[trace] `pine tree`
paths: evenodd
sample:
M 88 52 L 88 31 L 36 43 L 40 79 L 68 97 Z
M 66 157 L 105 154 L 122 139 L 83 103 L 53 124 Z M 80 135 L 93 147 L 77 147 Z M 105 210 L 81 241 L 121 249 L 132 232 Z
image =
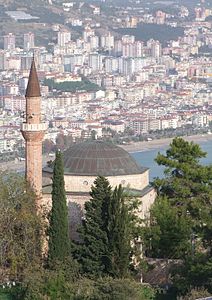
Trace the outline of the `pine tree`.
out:
M 76 253 L 76 257 L 82 266 L 82 271 L 92 277 L 96 277 L 101 276 L 104 272 L 105 266 L 104 262 L 106 258 L 107 248 L 108 241 L 107 240 L 106 228 L 104 228 L 103 204 L 109 202 L 111 195 L 111 188 L 109 183 L 107 179 L 103 177 L 99 176 L 95 180 L 90 193 L 91 199 L 85 203 L 85 215 L 83 223 L 81 228 L 80 233 L 83 243 L 78 246 Z
M 187 220 L 190 225 L 191 229 L 202 241 L 208 250 L 210 248 L 212 254 L 212 242 L 211 238 L 212 234 L 212 227 L 211 218 L 212 212 L 211 208 L 212 198 L 212 165 L 205 166 L 201 164 L 200 159 L 206 156 L 206 153 L 202 151 L 199 145 L 186 141 L 181 138 L 175 138 L 170 145 L 170 148 L 167 150 L 165 155 L 159 153 L 156 159 L 157 163 L 165 167 L 164 178 L 161 179 L 157 178 L 154 182 L 154 184 L 160 197 L 164 197 L 168 199 L 172 208 L 174 209 L 180 218 Z M 173 238 L 173 243 L 177 239 Z M 190 240 L 190 236 L 189 234 L 188 240 Z M 167 228 L 169 231 L 170 227 Z
M 48 252 L 49 263 L 52 263 L 57 260 L 64 261 L 69 254 L 70 249 L 70 245 L 68 229 L 68 210 L 66 201 L 66 197 L 64 183 L 64 177 L 63 158 L 61 153 L 57 151 L 56 158 L 54 164 L 53 176 L 52 191 L 52 208 L 49 220 L 49 254 Z
M 114 277 L 121 278 L 127 277 L 131 260 L 131 253 L 132 249 L 130 244 L 132 240 L 132 231 L 133 217 L 132 213 L 126 203 L 125 204 L 126 199 L 123 188 L 120 185 L 114 189 L 113 194 L 108 204 L 108 214 L 105 226 L 107 228 L 108 246 L 108 257 L 106 269 L 108 274 Z
M 158 197 L 156 201 L 151 208 L 150 212 L 151 216 L 148 226 L 143 227 L 143 249 L 145 249 L 145 253 L 148 257 L 181 259 L 182 257 L 191 252 L 192 223 L 189 216 L 183 217 L 179 214 L 178 207 L 172 206 L 169 200 L 165 197 Z

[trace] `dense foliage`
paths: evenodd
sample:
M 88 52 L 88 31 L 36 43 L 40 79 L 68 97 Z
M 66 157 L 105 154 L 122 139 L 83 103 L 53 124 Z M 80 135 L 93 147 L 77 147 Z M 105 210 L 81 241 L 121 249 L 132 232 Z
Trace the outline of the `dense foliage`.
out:
M 144 228 L 145 252 L 148 257 L 177 259 L 181 257 L 186 254 L 191 253 L 191 247 L 190 238 L 192 233 L 191 222 L 190 218 L 183 218 L 178 212 L 178 208 L 171 206 L 170 201 L 166 198 L 161 197 L 157 199 L 151 210 L 151 218 L 150 222 L 151 226 Z
M 101 278 L 97 278 L 95 281 L 84 277 L 67 278 L 66 272 L 64 272 L 62 267 L 58 270 L 51 270 L 41 269 L 36 272 L 31 273 L 29 279 L 23 285 L 27 284 L 27 289 L 16 289 L 16 296 L 15 300 L 47 300 L 45 299 L 54 300 L 153 300 L 155 295 L 154 290 L 150 287 L 142 285 L 131 279 L 123 279 Z
M 101 88 L 99 86 L 95 84 L 84 78 L 80 81 L 67 81 L 59 83 L 54 82 L 54 80 L 50 79 L 45 79 L 44 84 L 45 85 L 47 85 L 51 90 L 54 89 L 58 90 L 59 91 L 69 92 L 84 91 L 97 91 Z
M 126 34 L 135 36 L 136 40 L 148 41 L 150 39 L 159 40 L 165 46 L 166 42 L 172 39 L 176 39 L 180 36 L 183 36 L 185 30 L 181 27 L 176 27 L 174 28 L 170 26 L 165 25 L 151 24 L 140 23 L 137 28 L 120 28 L 116 31 L 124 35 Z

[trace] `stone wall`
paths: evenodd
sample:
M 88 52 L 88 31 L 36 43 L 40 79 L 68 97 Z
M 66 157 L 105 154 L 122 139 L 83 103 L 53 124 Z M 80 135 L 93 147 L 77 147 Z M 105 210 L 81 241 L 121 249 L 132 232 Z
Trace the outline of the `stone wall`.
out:
M 129 187 L 132 189 L 142 190 L 143 189 L 149 184 L 149 170 L 147 170 L 140 174 L 125 175 L 113 176 L 109 176 L 107 177 L 110 183 L 113 188 L 121 183 L 123 187 Z M 64 176 L 65 184 L 65 188 L 67 192 L 87 192 L 87 194 L 90 190 L 91 186 L 96 178 L 96 176 L 90 176 L 82 175 L 84 176 L 76 175 L 69 175 L 65 174 Z M 51 177 L 52 175 L 45 172 L 44 172 L 43 176 Z
M 150 209 L 156 198 L 157 194 L 155 189 L 153 189 L 139 199 L 141 199 L 141 204 L 139 208 L 138 213 L 139 217 L 142 219 L 148 218 L 150 214 Z

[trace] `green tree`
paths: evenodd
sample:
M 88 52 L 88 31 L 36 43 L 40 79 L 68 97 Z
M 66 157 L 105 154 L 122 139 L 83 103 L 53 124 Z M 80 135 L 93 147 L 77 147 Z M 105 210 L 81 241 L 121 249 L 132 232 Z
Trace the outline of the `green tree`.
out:
M 207 155 L 201 150 L 200 146 L 191 142 L 190 143 L 180 138 L 175 138 L 170 145 L 170 148 L 166 151 L 166 155 L 158 154 L 156 161 L 159 165 L 165 166 L 165 178 L 155 180 L 154 184 L 158 191 L 159 195 L 163 195 L 168 197 L 173 205 L 178 206 L 180 210 L 191 214 L 194 218 L 198 218 L 200 213 L 199 204 L 208 205 L 211 200 L 212 170 L 212 166 L 204 166 L 200 164 L 199 160 Z
M 180 258 L 186 254 L 191 253 L 191 233 L 192 235 L 191 221 L 189 217 L 183 218 L 179 215 L 178 208 L 171 206 L 170 201 L 166 198 L 162 197 L 157 199 L 153 205 L 150 212 L 151 217 L 148 221 L 150 224 L 143 228 L 143 244 L 145 252 L 148 257 L 165 258 Z
M 173 270 L 172 275 L 174 285 L 177 290 L 179 294 L 183 295 L 187 293 L 193 289 L 200 289 L 204 288 L 208 290 L 208 292 L 212 293 L 212 257 L 211 257 L 204 253 L 198 253 L 193 257 L 189 256 L 185 258 L 182 265 L 177 269 Z
M 193 300 L 202 299 L 211 296 L 211 295 L 206 289 L 202 288 L 198 289 L 199 288 L 195 288 L 193 289 L 186 294 L 185 296 L 181 297 L 181 296 L 176 299 L 178 300 Z
M 50 90 L 54 89 L 62 91 L 75 92 L 79 90 L 84 91 L 97 91 L 102 88 L 100 88 L 97 84 L 91 82 L 87 79 L 86 78 L 82 78 L 82 80 L 73 82 L 74 81 L 69 81 L 58 83 L 54 82 L 54 80 L 50 79 L 45 79 L 44 81 L 44 85 L 47 85 L 50 89 Z
M 108 261 L 106 268 L 108 274 L 114 277 L 120 278 L 127 277 L 129 270 L 130 263 L 131 259 L 132 250 L 131 243 L 133 239 L 132 234 L 132 227 L 131 229 L 132 221 L 131 212 L 130 212 L 126 203 L 126 197 L 123 189 L 120 185 L 114 189 L 113 193 L 108 202 L 104 204 L 104 216 L 105 228 L 107 229 L 108 249 L 108 256 L 106 257 Z
M 212 166 L 202 166 L 199 160 L 207 154 L 202 151 L 199 145 L 186 141 L 181 138 L 174 138 L 165 156 L 159 153 L 156 159 L 157 163 L 165 167 L 165 177 L 162 179 L 156 179 L 154 183 L 158 193 L 158 197 L 151 211 L 150 226 L 146 230 L 147 235 L 143 238 L 151 240 L 150 251 L 149 253 L 157 257 L 172 258 L 182 258 L 182 263 L 174 271 L 173 276 L 174 286 L 180 294 L 184 295 L 189 292 L 191 288 L 206 288 L 211 293 L 211 274 L 212 224 L 212 211 L 211 207 L 212 201 Z
M 126 196 L 121 185 L 113 191 L 107 179 L 103 177 L 99 176 L 95 181 L 91 189 L 91 200 L 85 203 L 85 218 L 81 230 L 82 243 L 78 246 L 76 251 L 78 260 L 82 266 L 83 273 L 87 274 L 94 277 L 103 276 L 110 276 L 119 278 L 123 278 L 129 276 L 129 270 L 131 266 L 133 249 L 131 246 L 131 242 L 138 236 L 138 232 L 137 228 L 139 223 L 134 211 L 137 207 L 134 201 L 128 201 L 131 197 Z
M 168 150 L 167 149 L 166 155 L 158 154 L 156 161 L 159 165 L 165 166 L 165 177 L 162 179 L 155 179 L 154 186 L 156 187 L 159 196 L 166 197 L 169 201 L 171 206 L 175 209 L 178 216 L 185 219 L 190 219 L 193 232 L 201 238 L 203 243 L 204 243 L 211 247 L 211 233 L 212 225 L 211 219 L 212 211 L 211 207 L 212 201 L 212 166 L 204 166 L 199 162 L 200 158 L 205 157 L 206 153 L 201 150 L 200 146 L 191 142 L 190 143 L 180 138 L 174 138 Z
M 64 184 L 64 177 L 63 158 L 61 152 L 56 152 L 56 156 L 54 164 L 53 176 L 52 183 L 52 209 L 49 218 L 49 227 L 48 231 L 49 239 L 49 247 L 48 258 L 50 263 L 59 260 L 64 261 L 70 254 L 70 242 L 68 228 L 68 210 L 66 200 L 66 196 Z
M 28 265 L 36 261 L 40 261 L 41 253 L 41 238 L 40 240 L 42 221 L 42 217 L 37 213 L 35 205 L 35 195 L 23 178 L 16 174 L 8 174 L 2 173 L 0 176 L 0 282 L 3 283 L 9 280 L 18 281 L 22 280 L 24 272 Z
M 97 277 L 102 275 L 104 271 L 105 267 L 104 268 L 105 253 L 107 253 L 107 246 L 108 242 L 106 232 L 104 227 L 103 210 L 103 203 L 108 202 L 111 196 L 111 187 L 107 179 L 99 175 L 95 180 L 90 193 L 91 199 L 85 203 L 85 216 L 80 230 L 80 234 L 82 239 L 82 243 L 78 246 L 76 252 L 76 256 L 78 260 L 82 267 L 83 273 L 87 274 L 90 276 L 95 276 Z
M 79 271 L 79 267 L 77 263 L 70 257 L 68 257 L 65 262 L 58 261 L 54 264 L 54 268 L 49 269 L 44 267 L 43 265 L 29 265 L 25 272 L 24 280 L 17 287 L 12 289 L 10 293 L 14 296 L 14 300 L 43 300 L 47 299 L 52 300 L 74 299 L 74 287 L 75 281 L 80 281 Z

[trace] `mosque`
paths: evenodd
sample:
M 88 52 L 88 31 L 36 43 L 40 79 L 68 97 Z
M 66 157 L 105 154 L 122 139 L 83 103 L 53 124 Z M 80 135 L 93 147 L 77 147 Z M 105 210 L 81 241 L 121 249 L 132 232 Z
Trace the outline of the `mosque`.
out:
M 141 200 L 141 205 L 139 208 L 139 215 L 144 218 L 155 199 L 156 195 L 154 188 L 149 185 L 149 168 L 140 167 L 127 151 L 113 144 L 100 141 L 91 141 L 89 142 L 83 142 L 72 146 L 64 152 L 64 176 L 68 207 L 70 212 L 71 220 L 76 223 L 82 216 L 83 204 L 90 199 L 89 191 L 96 177 L 100 175 L 107 177 L 112 187 L 122 184 L 123 187 L 128 190 L 130 194 Z M 30 183 L 36 194 L 37 204 L 39 206 L 44 203 L 51 206 L 51 180 L 53 172 L 52 168 L 47 166 L 42 169 L 42 141 L 47 130 L 47 124 L 43 123 L 41 119 L 41 98 L 40 87 L 36 70 L 34 59 L 33 59 L 30 72 L 28 84 L 26 91 L 26 118 L 24 123 L 22 124 L 21 131 L 26 143 L 26 180 Z

